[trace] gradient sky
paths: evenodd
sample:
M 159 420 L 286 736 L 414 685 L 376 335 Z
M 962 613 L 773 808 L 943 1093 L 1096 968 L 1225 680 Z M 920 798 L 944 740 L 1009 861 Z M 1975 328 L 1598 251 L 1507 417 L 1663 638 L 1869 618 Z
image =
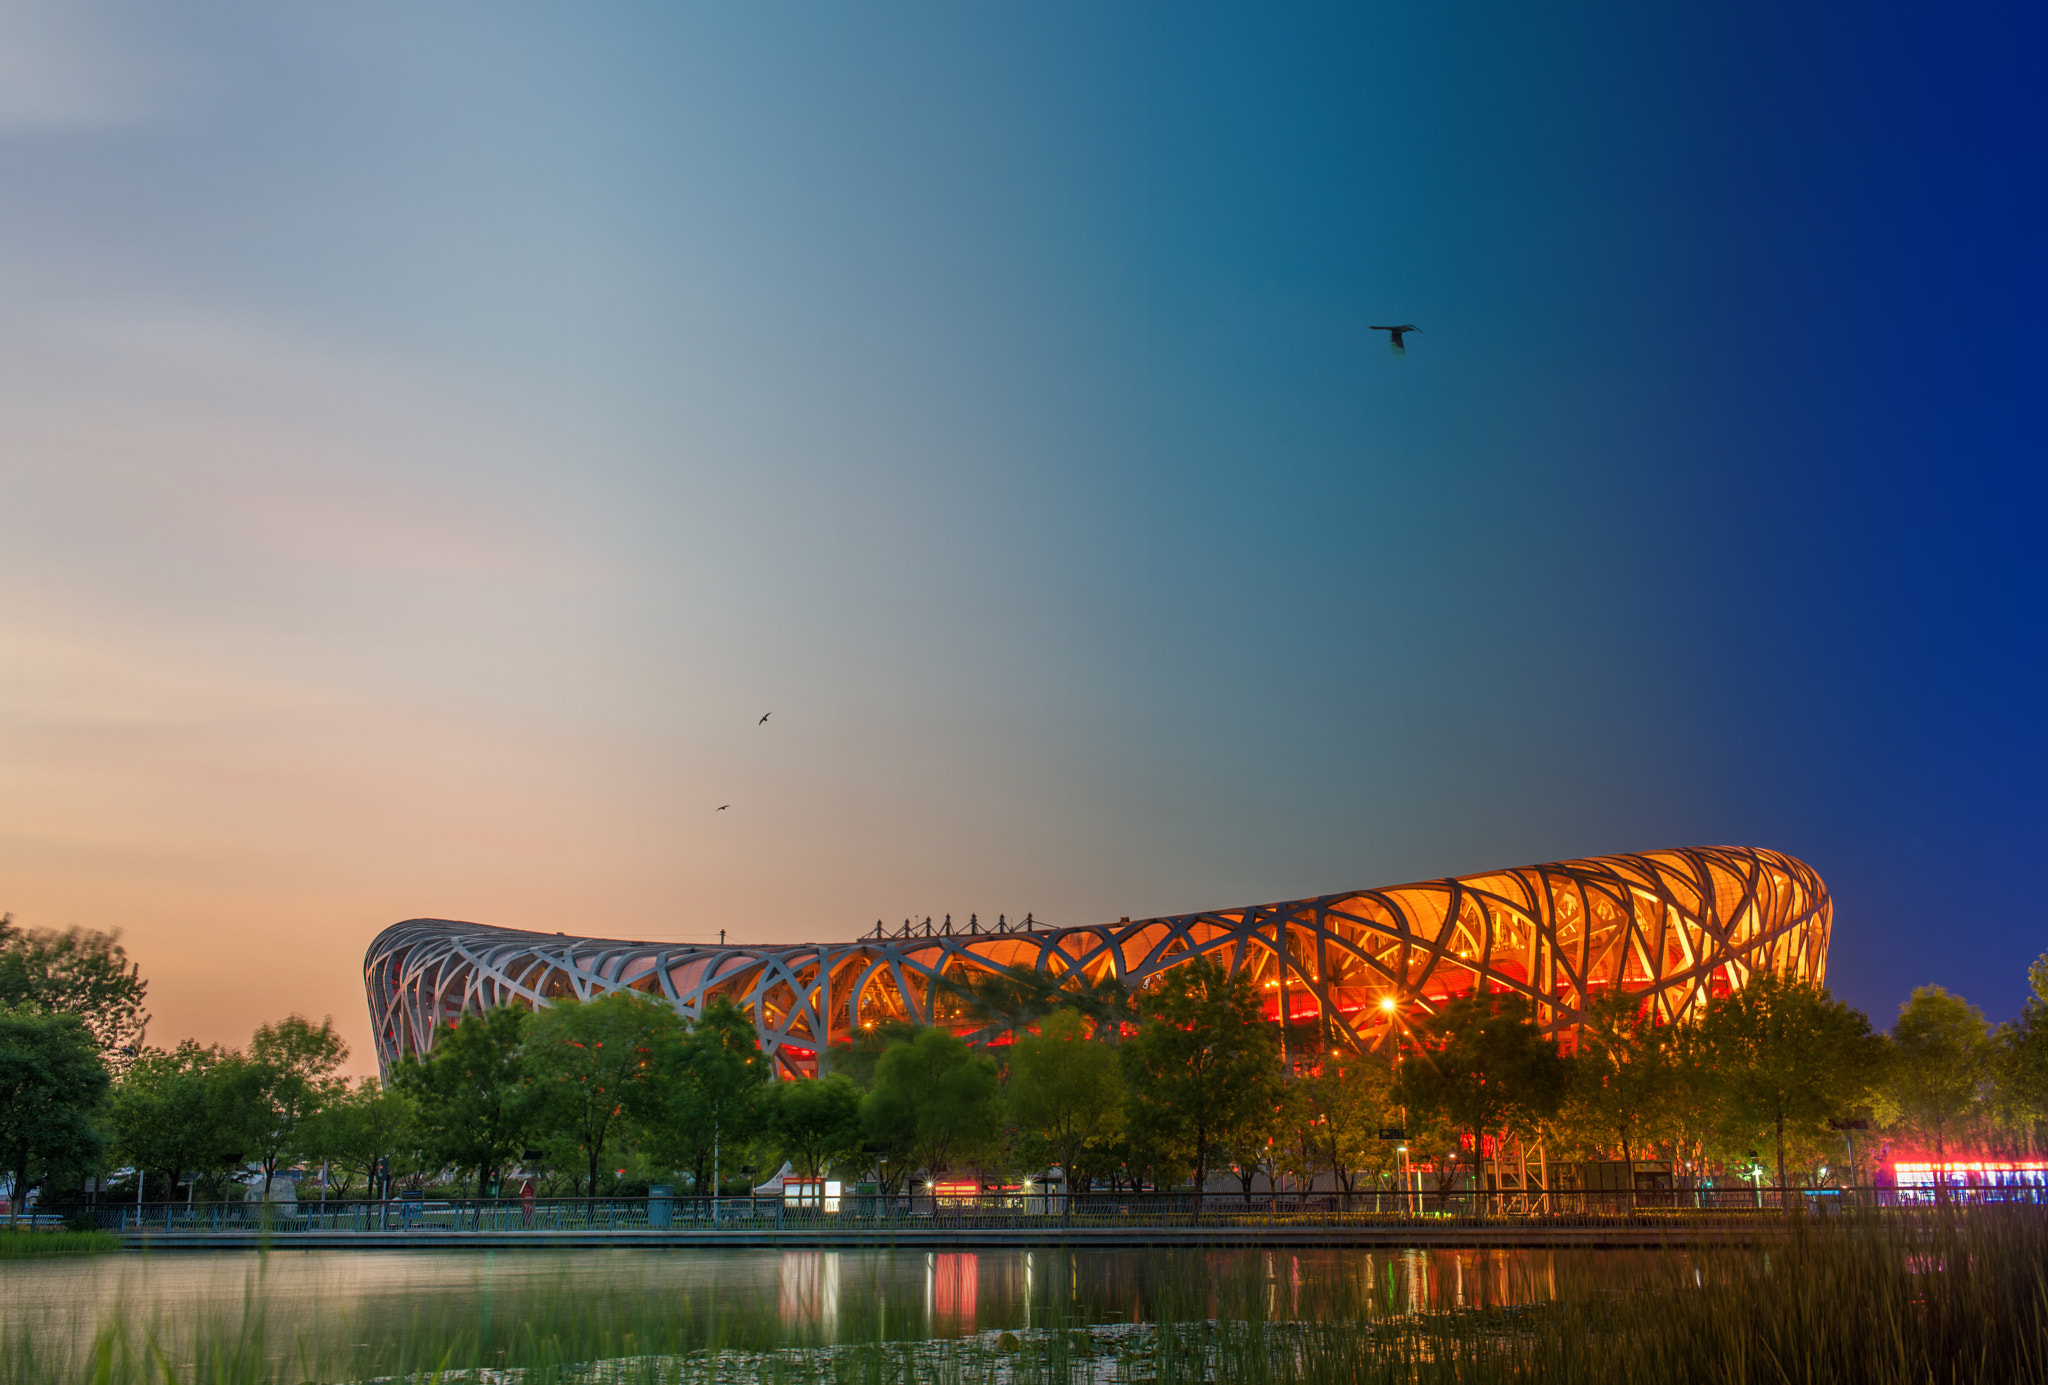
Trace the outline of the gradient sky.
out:
M 1692 844 L 1764 844 L 1810 860 L 1838 901 L 1830 981 L 1884 1025 L 1913 985 L 1936 981 L 2008 1016 L 2042 951 L 2048 687 L 2043 12 L 2037 5 L 1027 5 L 23 4 L 0 9 L 0 899 L 29 925 L 120 928 L 152 983 L 153 1041 L 234 1040 L 289 1009 L 336 1015 L 372 1069 L 359 959 L 378 929 L 413 915 L 661 940 L 831 941 L 907 915 L 1026 913 L 1060 924 L 1233 905 L 1584 855 Z M 1421 323 L 1404 360 L 1367 323 Z

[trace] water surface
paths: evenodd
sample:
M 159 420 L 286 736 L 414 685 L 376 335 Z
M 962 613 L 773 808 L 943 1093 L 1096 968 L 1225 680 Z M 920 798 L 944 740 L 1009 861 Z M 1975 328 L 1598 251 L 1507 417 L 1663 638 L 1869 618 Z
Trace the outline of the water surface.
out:
M 956 1253 L 878 1250 L 621 1250 L 172 1252 L 6 1263 L 0 1270 L 8 1336 L 28 1334 L 48 1348 L 74 1348 L 110 1324 L 172 1344 L 204 1325 L 259 1319 L 271 1338 L 354 1344 L 465 1325 L 490 1340 L 569 1320 L 690 1331 L 691 1335 L 753 1346 L 953 1337 L 1055 1324 L 1257 1317 L 1297 1321 L 1521 1305 L 1639 1283 L 1650 1253 L 1576 1250 L 1003 1250 Z

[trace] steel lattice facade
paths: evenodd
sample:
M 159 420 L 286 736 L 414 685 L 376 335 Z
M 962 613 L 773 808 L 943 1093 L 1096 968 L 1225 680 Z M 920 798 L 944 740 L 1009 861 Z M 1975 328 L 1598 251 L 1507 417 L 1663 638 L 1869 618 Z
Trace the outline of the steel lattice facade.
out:
M 1643 996 L 1666 1019 L 1687 1015 L 1763 970 L 1823 982 L 1832 906 L 1819 875 L 1797 859 L 1761 848 L 1709 847 L 1585 859 L 1260 906 L 1070 928 L 876 936 L 836 944 L 693 946 L 574 937 L 439 920 L 409 920 L 381 932 L 366 954 L 365 979 L 381 1067 L 431 1047 L 437 1029 L 484 1008 L 630 989 L 661 997 L 688 1016 L 725 997 L 754 1016 L 764 1050 L 783 1076 L 815 1073 L 819 1049 L 884 1019 L 947 1024 L 968 1034 L 956 985 L 993 967 L 1020 967 L 1141 988 L 1190 956 L 1209 954 L 1262 987 L 1270 1020 L 1326 1021 L 1336 1041 L 1369 1050 L 1401 1024 L 1480 989 L 1529 996 L 1547 1032 L 1571 1032 L 1589 998 L 1612 987 Z

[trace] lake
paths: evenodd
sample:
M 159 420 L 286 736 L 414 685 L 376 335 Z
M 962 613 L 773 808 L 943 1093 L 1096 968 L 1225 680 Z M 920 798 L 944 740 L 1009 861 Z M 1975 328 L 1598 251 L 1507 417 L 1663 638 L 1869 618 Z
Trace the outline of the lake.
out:
M 693 1338 L 753 1347 L 887 1339 L 935 1339 L 1066 1324 L 1256 1317 L 1277 1320 L 1400 1315 L 1525 1304 L 1623 1287 L 1648 1265 L 1648 1252 L 1572 1250 L 1004 1250 L 977 1253 L 871 1250 L 611 1250 L 587 1251 L 319 1251 L 146 1253 L 0 1264 L 7 1335 L 65 1355 L 109 1327 L 169 1345 L 187 1341 L 195 1329 L 257 1320 L 272 1344 L 296 1340 L 333 1348 L 466 1329 L 488 1343 L 564 1321 L 615 1325 L 622 1331 L 682 1328 Z

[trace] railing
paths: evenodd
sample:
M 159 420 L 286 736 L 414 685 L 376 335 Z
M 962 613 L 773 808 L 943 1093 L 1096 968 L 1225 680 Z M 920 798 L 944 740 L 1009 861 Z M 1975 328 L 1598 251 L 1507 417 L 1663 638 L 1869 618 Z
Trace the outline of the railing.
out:
M 757 1232 L 767 1230 L 868 1232 L 956 1229 L 1332 1228 L 1493 1226 L 1566 1227 L 1746 1226 L 1793 1212 L 1816 1215 L 1910 1210 L 1937 1204 L 1932 1189 L 1782 1189 L 1741 1187 L 1624 1191 L 1393 1191 L 1301 1194 L 1149 1193 L 846 1194 L 828 1203 L 761 1196 L 585 1198 L 485 1199 L 418 1197 L 366 1200 L 119 1204 L 85 1209 L 105 1231 L 156 1233 L 260 1232 L 265 1234 L 407 1232 Z M 1949 1205 L 2048 1204 L 2048 1190 L 2034 1188 L 1950 1189 Z

